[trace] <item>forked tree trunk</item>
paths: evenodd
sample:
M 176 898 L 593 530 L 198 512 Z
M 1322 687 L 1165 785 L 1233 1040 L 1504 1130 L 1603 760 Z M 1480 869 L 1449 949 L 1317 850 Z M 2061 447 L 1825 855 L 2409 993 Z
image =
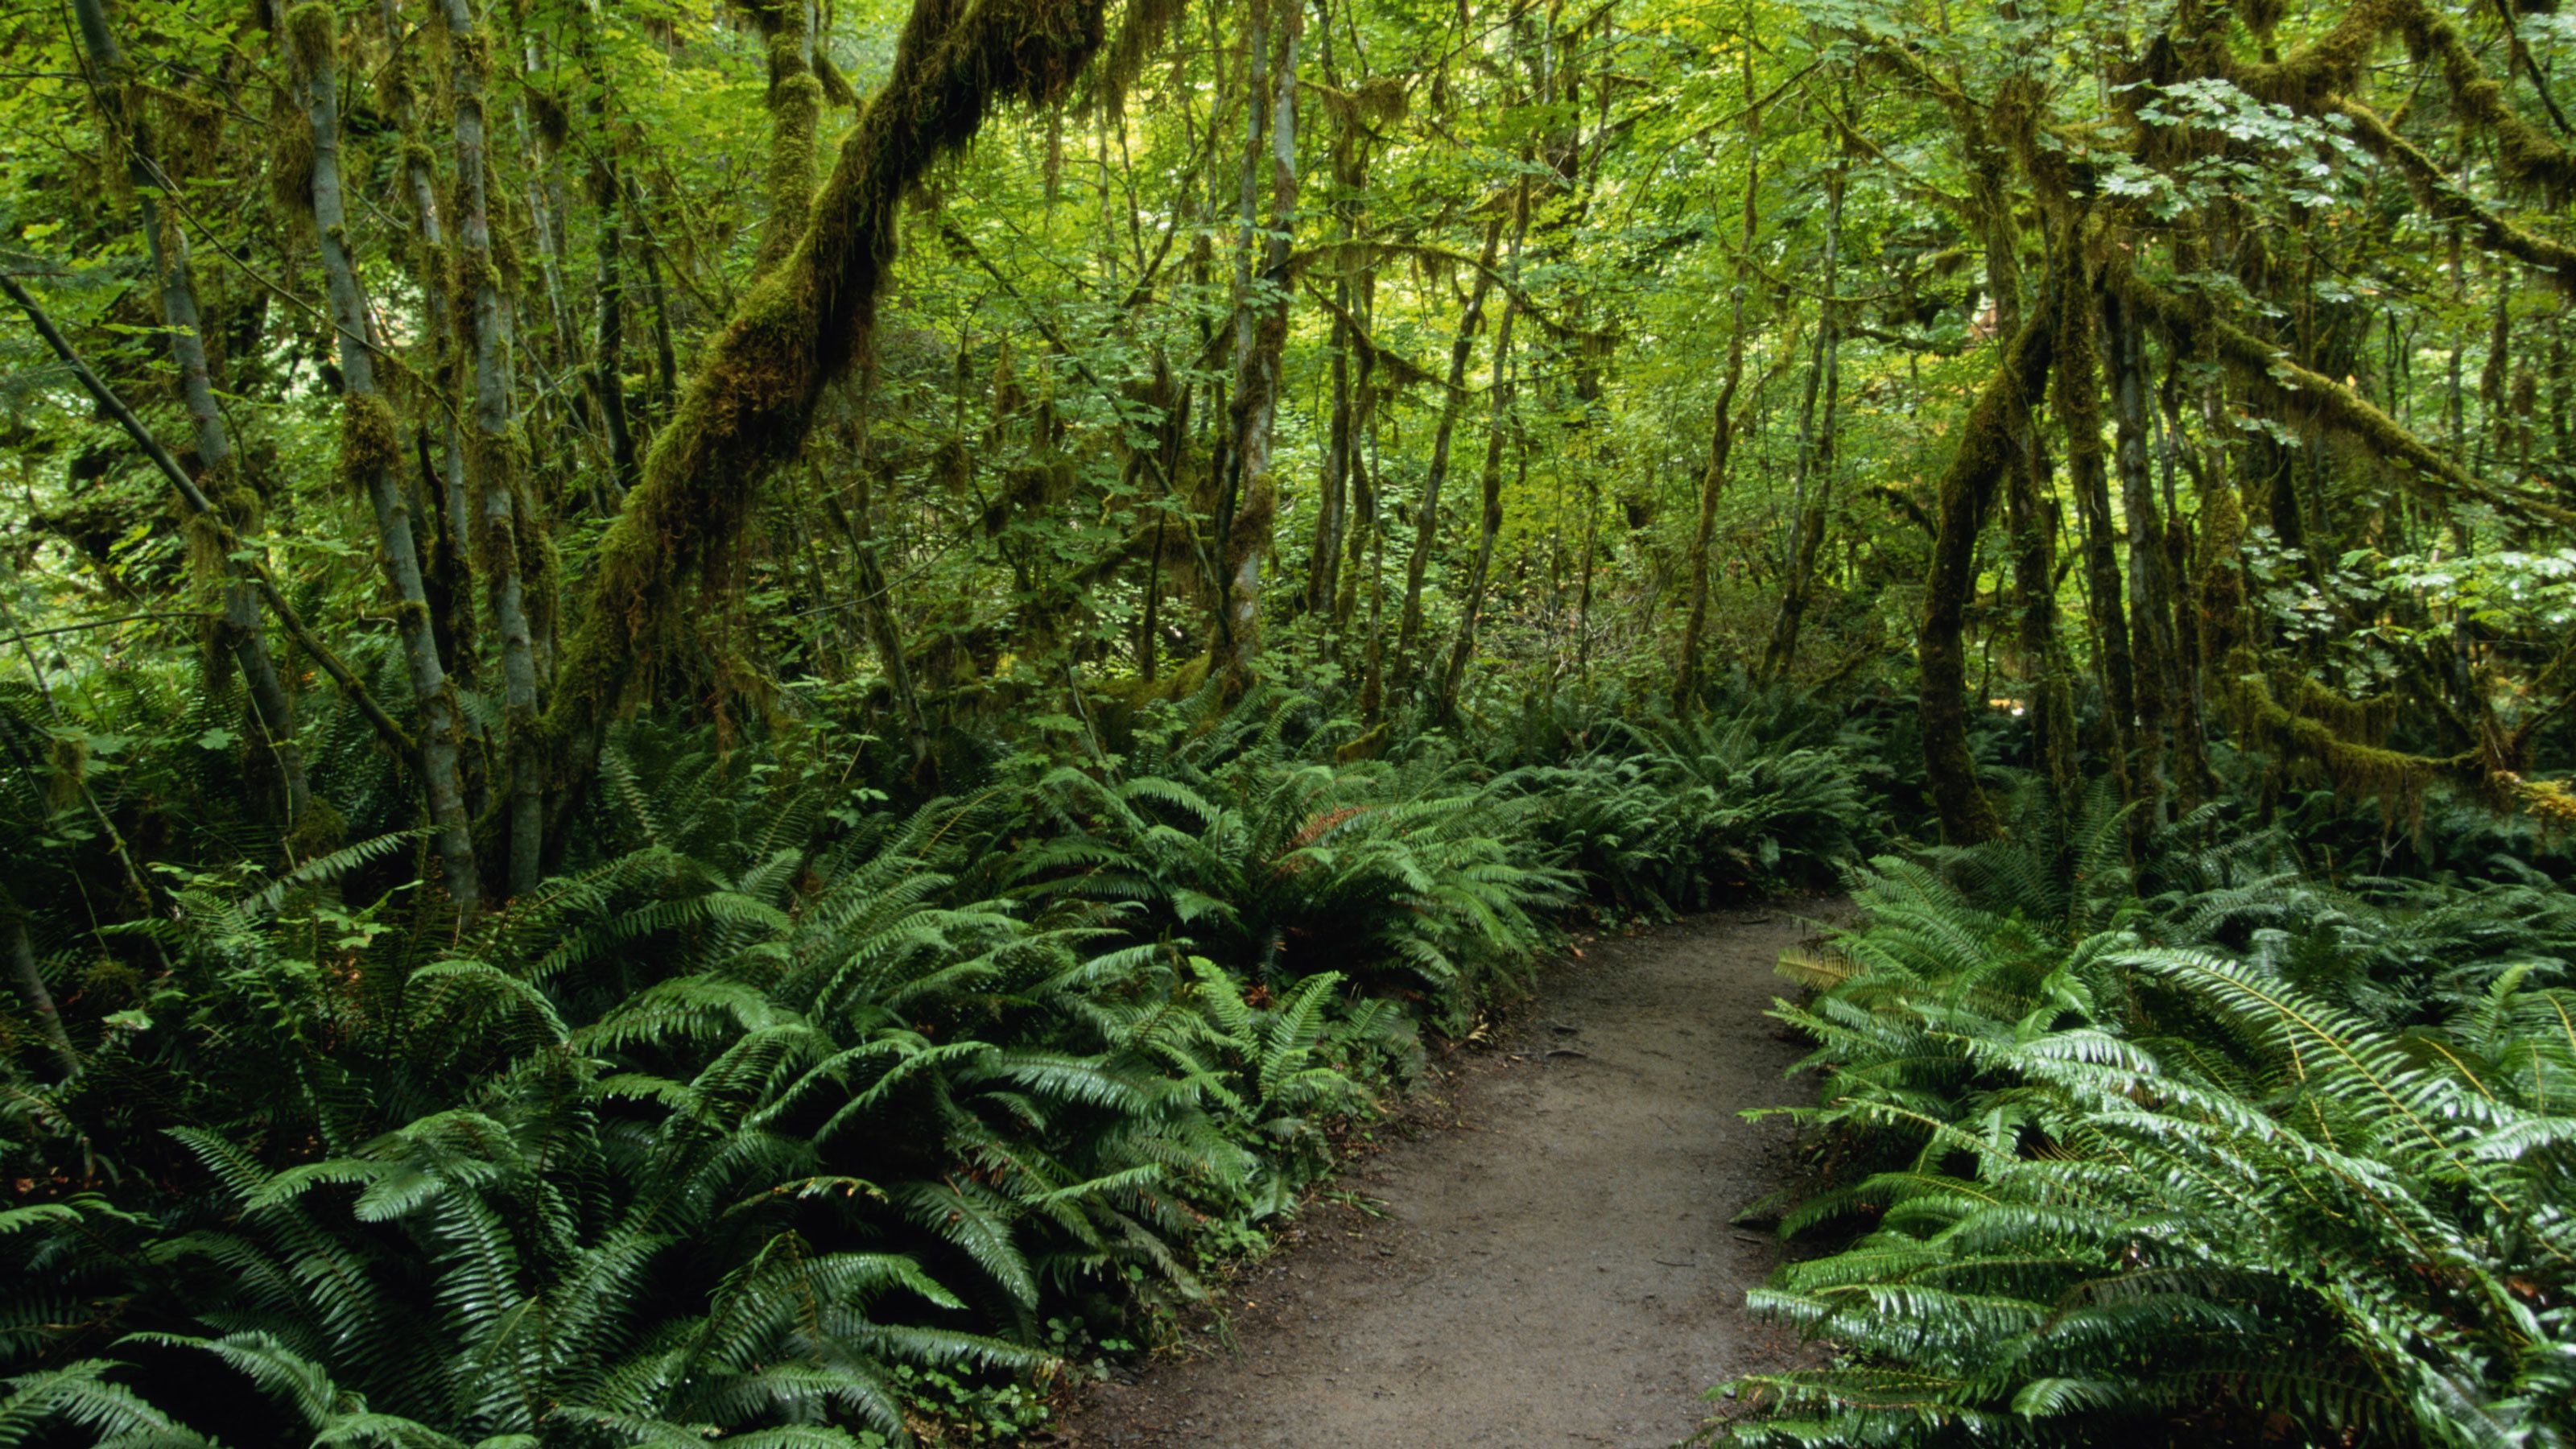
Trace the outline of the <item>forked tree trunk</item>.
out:
M 459 775 L 460 714 L 438 654 L 412 521 L 410 495 L 400 480 L 401 454 L 394 414 L 378 394 L 365 296 L 348 243 L 339 154 L 336 17 L 325 0 L 312 0 L 287 14 L 281 41 L 312 140 L 310 200 L 335 336 L 344 412 L 339 464 L 344 479 L 368 498 L 377 521 L 382 562 L 396 601 L 396 628 L 419 717 L 421 771 L 451 897 L 469 918 L 480 905 L 480 879 Z

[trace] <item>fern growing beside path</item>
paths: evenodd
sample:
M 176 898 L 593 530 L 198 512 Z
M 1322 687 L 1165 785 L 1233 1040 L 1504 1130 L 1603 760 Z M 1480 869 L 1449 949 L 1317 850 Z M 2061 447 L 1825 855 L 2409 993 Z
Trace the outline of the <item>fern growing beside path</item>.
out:
M 2225 1438 L 2485 1445 L 2564 1443 L 2576 1427 L 2576 994 L 2568 985 L 2576 944 L 2564 911 L 2511 917 L 2496 890 L 2414 888 L 2398 911 L 2269 872 L 2261 892 L 2211 879 L 2245 873 L 2242 849 L 2161 867 L 2212 887 L 2164 891 L 2151 905 L 2113 891 L 2033 917 L 2029 845 L 1999 844 L 1925 865 L 1885 860 L 1858 884 L 1869 922 L 1782 968 L 1819 992 L 1776 1013 L 1817 1039 L 1824 1100 L 1800 1115 L 1854 1144 L 1856 1172 L 1786 1215 L 1788 1229 L 1853 1218 L 1865 1229 L 1847 1248 L 1786 1268 L 1753 1306 L 1838 1347 L 1834 1368 L 1741 1380 L 1764 1412 L 1731 1432 L 1751 1443 L 2132 1443 L 2152 1425 Z M 2448 960 L 2440 994 L 2401 991 L 2406 938 L 2427 934 L 2487 946 Z

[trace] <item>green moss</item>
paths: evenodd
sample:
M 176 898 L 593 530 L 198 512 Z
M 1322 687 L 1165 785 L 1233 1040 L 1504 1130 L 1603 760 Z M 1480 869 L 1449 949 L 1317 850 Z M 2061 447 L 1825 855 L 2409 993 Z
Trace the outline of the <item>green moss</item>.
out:
M 286 13 L 285 24 L 288 52 L 298 78 L 307 80 L 328 72 L 334 64 L 339 45 L 339 31 L 336 13 L 324 0 L 310 0 Z
M 401 468 L 401 445 L 397 422 L 389 407 L 374 394 L 349 394 L 344 399 L 339 464 L 340 480 L 354 490 L 363 492 L 374 479 Z

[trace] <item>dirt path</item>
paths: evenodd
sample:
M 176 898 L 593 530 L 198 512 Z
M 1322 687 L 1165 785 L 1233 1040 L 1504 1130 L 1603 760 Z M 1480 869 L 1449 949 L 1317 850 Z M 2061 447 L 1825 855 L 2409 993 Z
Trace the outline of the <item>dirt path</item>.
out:
M 1104 1384 L 1062 1428 L 1059 1443 L 1207 1449 L 1448 1449 L 1453 1446 L 1668 1446 L 1689 1435 L 1713 1407 L 1702 1395 L 1720 1380 L 1801 1357 L 1793 1335 L 1743 1317 L 1743 1297 L 1780 1259 L 1776 1241 L 1729 1226 L 1730 1216 L 1780 1183 L 1789 1165 L 1790 1129 L 1775 1119 L 1748 1125 L 1739 1110 L 1784 1102 L 1801 1090 L 1780 1077 L 1799 1052 L 1762 1013 L 1779 987 L 1771 966 L 1827 901 L 1711 916 L 1592 946 L 1545 977 L 1537 1003 L 1500 1050 L 1469 1062 L 1446 1085 L 1442 1130 L 1431 1130 L 1354 1167 L 1340 1185 L 1380 1206 L 1381 1218 L 1336 1203 L 1312 1208 L 1292 1244 L 1242 1281 L 1232 1327 L 1235 1349 L 1150 1369 L 1134 1382 Z

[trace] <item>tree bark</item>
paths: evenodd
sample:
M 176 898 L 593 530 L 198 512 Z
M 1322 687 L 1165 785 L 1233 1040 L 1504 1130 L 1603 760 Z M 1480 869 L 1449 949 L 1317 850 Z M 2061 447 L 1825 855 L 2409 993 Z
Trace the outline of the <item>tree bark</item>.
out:
M 1502 458 L 1506 435 L 1512 430 L 1515 387 L 1513 332 L 1517 316 L 1521 255 L 1529 218 L 1529 182 L 1525 174 L 1516 188 L 1506 273 L 1512 285 L 1496 334 L 1487 443 L 1480 473 L 1480 524 L 1464 593 L 1460 624 L 1439 688 L 1435 717 L 1444 722 L 1454 717 L 1466 669 L 1472 656 L 1502 521 Z
M 124 152 L 169 339 L 181 401 L 190 420 L 202 478 L 229 531 L 256 526 L 257 495 L 233 477 L 231 444 L 212 386 L 185 227 L 165 217 L 159 197 L 177 189 L 159 166 L 157 149 L 134 93 L 137 85 L 100 0 L 72 0 L 84 51 L 95 75 L 103 125 Z M 293 706 L 269 650 L 260 613 L 260 592 L 227 548 L 225 569 L 234 581 L 223 586 L 216 638 L 244 679 L 251 733 L 278 770 L 281 800 L 274 814 L 289 834 L 301 823 L 310 800 L 307 772 L 295 729 Z M 33 300 L 12 287 L 13 294 L 32 310 Z
M 1257 294 L 1249 288 L 1239 303 L 1232 437 L 1233 505 L 1221 511 L 1221 558 L 1228 692 L 1239 692 L 1248 682 L 1260 645 L 1261 571 L 1272 540 L 1278 497 L 1272 462 L 1288 318 L 1289 270 L 1299 193 L 1296 145 L 1296 69 L 1304 12 L 1301 0 L 1277 0 L 1270 42 L 1276 55 L 1271 74 L 1263 78 L 1254 55 L 1251 83 L 1267 89 L 1267 100 L 1254 105 L 1253 151 L 1257 152 L 1265 120 L 1271 188 L 1268 234 L 1261 242 Z
M 1689 600 L 1673 695 L 1674 712 L 1685 715 L 1697 704 L 1708 607 L 1710 557 L 1717 507 L 1724 487 L 1735 436 L 1734 402 L 1742 381 L 1747 333 L 1746 298 L 1752 273 L 1760 174 L 1761 111 L 1756 98 L 1750 46 L 1741 53 L 1748 170 L 1742 194 L 1739 270 L 1731 301 L 1731 328 L 1724 378 L 1714 407 L 1709 457 L 1701 478 L 1696 523 L 1686 563 Z M 1591 550 L 1588 534 L 1582 612 L 1587 629 L 1591 600 Z
M 471 306 L 463 324 L 474 358 L 473 475 L 479 497 L 477 545 L 490 619 L 500 647 L 506 719 L 508 865 L 506 895 L 514 896 L 535 890 L 541 880 L 547 760 L 539 739 L 540 711 L 535 642 L 523 584 L 520 494 L 526 459 L 525 436 L 515 423 L 505 346 L 508 321 L 492 246 L 485 90 L 488 84 L 488 33 L 476 23 L 468 0 L 439 0 L 450 39 L 454 132 L 459 178 L 458 254 L 460 272 L 470 279 Z
M 1416 666 L 1416 653 L 1423 627 L 1422 590 L 1430 556 L 1437 537 L 1439 498 L 1448 469 L 1454 429 L 1465 400 L 1465 375 L 1492 282 L 1493 264 L 1499 252 L 1505 221 L 1500 216 L 1489 223 L 1471 291 L 1453 343 L 1440 418 L 1435 430 L 1432 453 L 1415 522 L 1415 541 L 1407 563 L 1405 591 L 1399 618 L 1395 648 L 1394 686 L 1400 691 L 1411 684 Z
M 439 657 L 413 530 L 409 490 L 400 482 L 400 447 L 393 413 L 378 394 L 365 298 L 349 246 L 339 160 L 340 136 L 336 63 L 339 39 L 336 18 L 325 0 L 313 0 L 287 13 L 280 41 L 312 142 L 310 201 L 331 314 L 341 378 L 344 419 L 339 462 L 343 477 L 367 497 L 376 516 L 383 567 L 396 599 L 396 627 L 420 720 L 420 769 L 451 897 L 468 918 L 480 907 L 479 873 L 459 776 L 460 715 Z
M 1833 484 L 1839 404 L 1839 348 L 1842 320 L 1835 294 L 1839 278 L 1841 232 L 1848 168 L 1847 158 L 1838 162 L 1829 183 L 1823 290 L 1815 352 L 1802 404 L 1798 451 L 1792 495 L 1792 524 L 1784 561 L 1784 588 L 1763 663 L 1763 680 L 1780 679 L 1794 658 L 1810 588 L 1827 523 Z M 1817 416 L 1821 389 L 1821 421 Z
M 2146 826 L 2160 823 L 2167 817 L 2166 735 L 2173 702 L 2179 695 L 2172 635 L 2172 588 L 2162 515 L 2156 496 L 2149 455 L 2150 424 L 2143 340 L 2131 312 L 2115 291 L 2106 289 L 2099 301 L 2112 378 L 2116 462 L 2128 538 L 2127 572 L 2130 636 L 2135 655 L 2136 773 Z
M 2136 676 L 2128 623 L 2124 608 L 2103 446 L 2098 359 L 2093 333 L 2096 309 L 2071 226 L 2061 248 L 2063 271 L 2058 319 L 2061 331 L 2055 368 L 2055 408 L 2066 433 L 2071 485 L 2082 526 L 2090 617 L 2098 636 L 2098 667 L 2111 727 L 2110 771 L 2124 805 L 2138 797 L 2130 766 L 2136 739 Z
M 1975 544 L 1992 509 L 1998 483 L 2012 466 L 2021 442 L 2013 423 L 2040 397 L 2051 364 L 2055 329 L 2053 298 L 2012 337 L 1964 423 L 1958 448 L 1939 481 L 1938 529 L 1925 581 L 1925 613 L 1916 639 L 1920 673 L 1919 722 L 1929 787 L 1945 839 L 1957 845 L 1979 842 L 2001 834 L 2001 822 L 1979 784 L 1966 730 L 1966 685 L 1963 640 L 1965 606 L 1975 583 Z

